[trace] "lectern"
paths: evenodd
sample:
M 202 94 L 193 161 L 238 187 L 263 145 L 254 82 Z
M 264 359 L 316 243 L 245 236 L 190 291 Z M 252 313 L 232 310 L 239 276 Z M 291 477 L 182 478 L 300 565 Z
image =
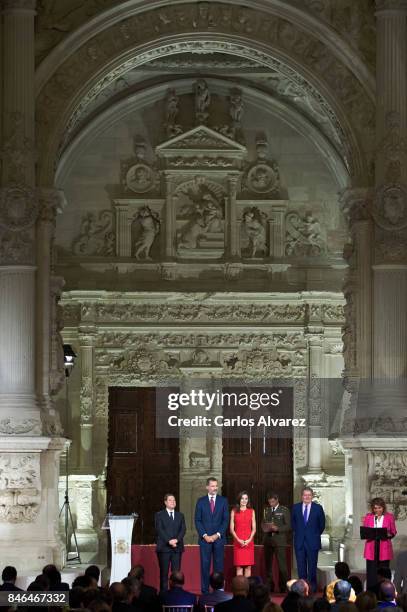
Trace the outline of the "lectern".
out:
M 132 514 L 123 516 L 107 514 L 104 522 L 102 528 L 110 530 L 111 546 L 111 572 L 110 583 L 119 582 L 128 575 L 131 568 L 131 547 L 133 527 L 138 515 L 134 513 Z
M 360 538 L 364 540 L 374 540 L 375 544 L 374 560 L 375 562 L 377 568 L 378 566 L 380 555 L 379 553 L 380 549 L 380 541 L 383 540 L 388 539 L 388 533 L 386 528 L 381 528 L 360 526 Z

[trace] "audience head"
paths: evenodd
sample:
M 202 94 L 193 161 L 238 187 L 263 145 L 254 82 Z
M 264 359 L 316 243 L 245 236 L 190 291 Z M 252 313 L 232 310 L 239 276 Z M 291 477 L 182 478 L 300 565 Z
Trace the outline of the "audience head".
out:
M 29 586 L 27 590 L 40 591 L 48 591 L 50 587 L 50 583 L 48 577 L 42 574 L 39 574 L 35 579 Z
M 382 601 L 392 601 L 395 599 L 395 595 L 396 593 L 394 584 L 389 580 L 383 580 L 380 584 L 379 599 Z
M 350 575 L 347 580 L 351 585 L 356 595 L 357 595 L 363 591 L 363 585 L 361 579 L 356 575 Z
M 336 577 L 341 580 L 347 580 L 350 574 L 350 569 L 347 563 L 345 562 L 337 562 L 335 565 L 335 569 L 334 569 Z
M 110 585 L 109 590 L 110 593 L 114 602 L 118 603 L 126 600 L 128 593 L 126 588 L 124 584 L 120 582 L 115 582 Z
M 215 591 L 216 590 L 223 589 L 224 587 L 225 580 L 224 575 L 222 572 L 213 572 L 210 577 L 210 584 L 211 588 Z
M 90 612 L 111 612 L 112 608 L 110 604 L 102 599 L 100 598 L 96 598 L 94 599 L 88 603 L 87 608 Z
M 307 582 L 303 579 L 299 579 L 294 581 L 294 582 L 291 586 L 290 591 L 297 594 L 302 597 L 308 597 L 309 593 L 309 586 Z
M 11 566 L 5 566 L 2 572 L 2 578 L 3 582 L 13 583 L 16 581 L 17 577 L 17 571 L 15 567 Z
M 129 572 L 128 576 L 137 578 L 142 581 L 144 580 L 144 576 L 145 572 L 143 565 L 139 564 L 134 565 Z
M 185 581 L 183 572 L 179 571 L 176 571 L 171 573 L 169 580 L 170 586 L 170 588 L 183 586 Z
M 130 604 L 134 598 L 138 598 L 140 594 L 141 587 L 141 583 L 139 579 L 133 576 L 134 577 L 128 577 L 123 579 L 122 582 L 125 586 L 127 590 L 127 595 Z
M 72 587 L 80 587 L 86 590 L 90 589 L 97 588 L 97 582 L 95 585 L 95 579 L 90 576 L 86 575 L 80 575 L 75 578 L 72 584 Z
M 232 592 L 234 597 L 241 596 L 247 597 L 249 590 L 249 583 L 246 577 L 242 576 L 235 576 L 232 580 Z
M 336 601 L 348 601 L 351 591 L 351 587 L 350 583 L 344 580 L 338 580 L 334 586 L 334 596 Z
M 313 612 L 327 612 L 331 609 L 331 605 L 325 597 L 323 597 L 317 599 L 313 601 L 313 605 L 312 608 Z
M 338 612 L 358 612 L 358 609 L 357 609 L 355 604 L 349 601 L 345 601 L 339 600 Z
M 85 571 L 85 575 L 90 576 L 93 578 L 95 578 L 97 583 L 99 582 L 100 572 L 100 570 L 98 566 L 95 565 L 91 565 L 87 567 Z
M 56 585 L 61 583 L 61 575 L 59 571 L 56 566 L 52 564 L 48 564 L 43 568 L 42 573 L 46 576 L 47 576 L 50 582 L 50 586 L 52 587 Z
M 69 605 L 70 609 L 81 608 L 84 601 L 85 592 L 87 592 L 81 587 L 72 587 L 72 588 L 69 592 Z
M 377 604 L 377 597 L 373 592 L 369 591 L 365 591 L 358 594 L 355 601 L 356 606 L 359 612 L 368 612 L 376 608 Z
M 251 599 L 255 606 L 257 610 L 263 610 L 264 606 L 270 601 L 270 589 L 268 585 L 262 584 L 258 584 L 253 588 L 251 595 Z

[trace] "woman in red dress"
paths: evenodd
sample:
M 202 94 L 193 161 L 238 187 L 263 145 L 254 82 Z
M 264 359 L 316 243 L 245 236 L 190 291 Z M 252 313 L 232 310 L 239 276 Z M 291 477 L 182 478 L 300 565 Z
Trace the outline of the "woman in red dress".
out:
M 254 538 L 256 531 L 255 511 L 251 507 L 249 496 L 246 490 L 239 493 L 236 506 L 231 512 L 230 525 L 230 531 L 234 539 L 234 564 L 236 568 L 236 575 L 243 575 L 247 577 L 251 576 L 251 568 L 254 564 Z

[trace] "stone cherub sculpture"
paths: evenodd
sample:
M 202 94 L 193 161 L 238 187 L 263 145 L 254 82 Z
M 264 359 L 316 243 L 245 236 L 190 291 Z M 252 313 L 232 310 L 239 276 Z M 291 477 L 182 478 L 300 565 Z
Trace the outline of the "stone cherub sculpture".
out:
M 257 208 L 253 207 L 244 212 L 242 225 L 249 240 L 249 245 L 251 252 L 250 258 L 254 258 L 258 252 L 264 255 L 267 253 L 266 238 L 266 230 L 265 223 L 266 215 Z

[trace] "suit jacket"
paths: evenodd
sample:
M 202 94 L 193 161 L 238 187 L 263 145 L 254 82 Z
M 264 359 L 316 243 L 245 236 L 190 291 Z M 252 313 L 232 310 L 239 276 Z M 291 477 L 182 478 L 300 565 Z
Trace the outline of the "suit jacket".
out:
M 154 587 L 142 583 L 141 586 L 140 594 L 136 601 L 133 600 L 133 603 L 136 603 L 141 606 L 146 610 L 150 612 L 161 612 L 161 606 L 157 591 Z
M 181 586 L 177 586 L 171 588 L 162 595 L 161 600 L 163 605 L 171 605 L 175 606 L 182 605 L 196 605 L 196 595 L 183 589 Z
M 406 550 L 399 553 L 396 560 L 395 572 L 394 579 L 394 583 L 396 587 L 398 594 L 405 593 L 407 592 L 407 550 Z
M 380 540 L 379 557 L 380 560 L 389 560 L 393 558 L 393 549 L 391 540 Z M 397 532 L 394 515 L 387 511 L 383 516 L 383 528 L 387 528 L 388 534 L 394 536 Z M 366 540 L 364 550 L 364 558 L 370 560 L 374 560 L 375 543 L 374 540 Z M 373 512 L 365 515 L 363 522 L 363 526 L 370 527 L 374 527 L 375 525 Z
M 221 495 L 216 495 L 215 508 L 213 514 L 211 511 L 208 495 L 205 495 L 197 500 L 195 511 L 195 524 L 200 541 L 202 539 L 204 534 L 213 535 L 219 532 L 223 540 L 225 539 L 227 527 L 229 523 L 229 515 L 227 499 Z
M 1 585 L 0 586 L 0 590 L 3 591 L 21 591 L 23 590 L 19 588 L 13 583 L 9 582 L 5 582 Z
M 321 505 L 311 501 L 311 508 L 309 512 L 307 523 L 305 525 L 302 510 L 302 501 L 293 505 L 291 522 L 294 538 L 294 547 L 299 548 L 306 546 L 312 550 L 321 550 L 321 535 L 325 528 L 325 516 L 324 511 Z
M 226 601 L 232 600 L 232 595 L 222 590 L 214 590 L 213 592 L 201 595 L 199 599 L 199 605 L 202 610 L 205 605 L 214 606 L 219 603 Z
M 234 597 L 228 601 L 217 604 L 214 608 L 215 612 L 255 612 L 255 607 L 253 603 L 245 597 L 241 596 L 237 597 Z
M 174 519 L 171 519 L 166 509 L 165 509 L 155 513 L 156 545 L 157 543 L 156 550 L 157 553 L 178 551 L 176 552 L 183 552 L 184 548 L 183 540 L 186 530 L 184 515 L 178 511 L 174 511 Z M 168 542 L 172 539 L 177 539 L 178 541 L 176 548 L 172 547 Z

